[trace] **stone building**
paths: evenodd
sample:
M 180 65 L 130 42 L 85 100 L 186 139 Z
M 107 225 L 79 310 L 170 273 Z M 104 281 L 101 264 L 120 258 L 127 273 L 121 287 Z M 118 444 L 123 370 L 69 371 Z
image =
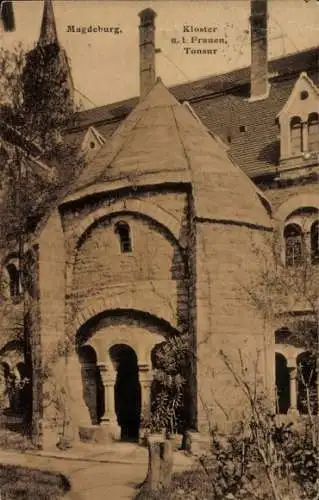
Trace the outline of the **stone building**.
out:
M 279 392 L 278 412 L 298 413 L 302 408 L 296 370 L 299 357 L 307 355 L 306 346 L 290 342 L 286 323 L 276 332 L 264 310 L 257 307 L 250 294 L 258 276 L 264 271 L 264 255 L 269 256 L 269 240 L 276 232 L 278 250 L 287 267 L 293 269 L 307 258 L 315 276 L 319 260 L 319 198 L 318 181 L 319 127 L 318 48 L 269 61 L 267 50 L 267 0 L 251 0 L 251 67 L 167 89 L 155 72 L 155 13 L 149 8 L 140 13 L 140 97 L 78 113 L 65 138 L 85 153 L 88 161 L 68 190 L 31 235 L 23 260 L 31 278 L 22 286 L 19 280 L 17 253 L 2 250 L 2 315 L 0 356 L 4 374 L 20 369 L 27 360 L 20 329 L 29 334 L 29 354 L 32 364 L 33 417 L 43 416 L 44 436 L 53 411 L 44 401 L 51 380 L 66 379 L 74 430 L 103 432 L 116 435 L 120 424 L 123 437 L 134 438 L 141 431 L 139 423 L 150 413 L 154 349 L 172 335 L 189 334 L 196 358 L 189 370 L 188 426 L 206 433 L 212 424 L 224 428 L 227 423 L 240 419 L 245 408 L 242 394 L 225 362 L 225 357 L 238 372 L 242 364 L 252 380 L 275 402 L 275 386 Z M 43 31 L 57 37 L 51 1 L 45 2 Z M 294 305 L 296 316 L 312 320 L 313 312 L 303 304 Z M 57 356 L 58 346 L 67 342 L 75 346 L 66 358 Z M 41 370 L 51 355 L 54 359 L 49 378 L 43 378 Z

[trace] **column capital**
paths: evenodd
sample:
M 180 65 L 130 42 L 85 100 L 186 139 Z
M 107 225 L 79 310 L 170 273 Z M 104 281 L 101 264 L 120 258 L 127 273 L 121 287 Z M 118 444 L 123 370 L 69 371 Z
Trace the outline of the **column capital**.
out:
M 149 364 L 147 363 L 139 363 L 138 366 L 139 372 L 146 372 L 151 371 L 151 368 Z
M 289 375 L 291 379 L 297 378 L 297 366 L 288 366 Z
M 113 384 L 115 384 L 114 383 L 116 379 L 116 373 L 112 365 L 103 363 L 98 363 L 97 365 L 99 369 L 102 381 L 104 385 Z
M 140 364 L 138 365 L 139 373 L 139 379 L 142 384 L 144 384 L 151 385 L 151 384 L 153 380 L 153 373 L 149 365 L 147 364 Z

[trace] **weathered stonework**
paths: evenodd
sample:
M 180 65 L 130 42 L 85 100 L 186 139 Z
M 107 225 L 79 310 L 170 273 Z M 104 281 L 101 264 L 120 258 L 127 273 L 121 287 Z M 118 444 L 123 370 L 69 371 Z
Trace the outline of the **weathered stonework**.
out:
M 29 288 L 18 285 L 10 290 L 9 261 L 18 268 L 21 256 L 15 247 L 1 250 L 2 281 L 0 361 L 4 372 L 9 369 L 18 374 L 24 361 L 32 367 L 33 432 L 42 447 L 50 447 L 65 437 L 70 441 L 89 436 L 109 442 L 122 434 L 122 439 L 136 435 L 150 416 L 155 350 L 171 336 L 189 333 L 191 350 L 187 372 L 187 428 L 206 434 L 216 427 L 223 431 L 242 418 L 248 406 L 233 373 L 245 377 L 267 395 L 274 406 L 274 388 L 276 384 L 275 354 L 283 356 L 292 375 L 290 382 L 296 386 L 296 361 L 303 347 L 275 345 L 275 334 L 263 311 L 251 299 L 250 292 L 263 267 L 269 241 L 278 231 L 283 260 L 285 256 L 284 228 L 287 222 L 305 224 L 308 239 L 311 225 L 316 221 L 319 208 L 318 182 L 308 176 L 307 183 L 291 178 L 289 172 L 273 178 L 263 193 L 232 160 L 232 147 L 240 161 L 247 154 L 252 128 L 268 137 L 263 123 L 256 124 L 254 114 L 268 103 L 266 1 L 252 0 L 253 67 L 251 73 L 251 100 L 246 96 L 238 103 L 233 95 L 227 97 L 234 105 L 227 145 L 203 125 L 202 120 L 209 126 L 214 118 L 214 131 L 225 130 L 225 100 L 219 91 L 210 101 L 195 96 L 194 105 L 199 117 L 189 103 L 182 105 L 155 76 L 154 11 L 148 10 L 141 12 L 142 99 L 117 129 L 111 119 L 115 132 L 107 142 L 97 129 L 90 129 L 81 142 L 85 150 L 94 135 L 98 145 L 64 197 L 51 210 L 21 252 L 35 251 L 36 263 Z M 297 176 L 315 172 L 308 160 L 288 159 Z M 281 131 L 282 160 L 288 156 L 289 130 Z M 135 422 L 123 423 L 131 405 L 136 407 Z M 266 139 L 259 149 L 268 162 Z M 245 124 L 247 106 L 251 106 L 249 125 Z M 270 87 L 277 92 L 280 81 Z M 307 113 L 313 109 L 309 99 Z M 239 137 L 248 132 L 247 139 Z

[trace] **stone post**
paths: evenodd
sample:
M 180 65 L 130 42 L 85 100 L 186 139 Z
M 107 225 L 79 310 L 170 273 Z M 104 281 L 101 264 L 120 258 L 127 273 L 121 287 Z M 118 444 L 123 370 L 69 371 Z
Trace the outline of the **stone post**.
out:
M 169 440 L 165 440 L 162 436 L 150 435 L 148 439 L 148 445 L 149 459 L 147 476 L 145 481 L 149 491 L 155 491 L 163 487 L 168 486 L 171 480 L 173 467 L 173 457 L 171 444 Z

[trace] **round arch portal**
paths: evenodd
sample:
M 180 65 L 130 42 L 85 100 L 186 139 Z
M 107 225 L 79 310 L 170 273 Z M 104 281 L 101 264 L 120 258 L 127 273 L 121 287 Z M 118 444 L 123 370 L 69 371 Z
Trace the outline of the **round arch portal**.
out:
M 115 344 L 108 350 L 116 373 L 116 379 L 114 387 L 114 391 L 115 411 L 118 424 L 121 429 L 121 439 L 125 441 L 138 441 L 141 416 L 141 386 L 139 380 L 139 374 L 138 359 L 135 351 L 129 346 L 125 344 Z
M 175 329 L 166 322 L 149 314 L 131 310 L 108 311 L 91 318 L 78 329 L 76 341 L 79 360 L 81 365 L 82 381 L 82 400 L 89 411 L 90 419 L 85 425 L 99 425 L 118 438 L 120 433 L 122 441 L 138 441 L 140 428 L 149 420 L 151 408 L 151 391 L 153 378 L 152 359 L 153 348 L 162 343 L 170 336 L 176 333 Z M 90 376 L 83 377 L 85 370 L 87 376 L 90 371 Z

